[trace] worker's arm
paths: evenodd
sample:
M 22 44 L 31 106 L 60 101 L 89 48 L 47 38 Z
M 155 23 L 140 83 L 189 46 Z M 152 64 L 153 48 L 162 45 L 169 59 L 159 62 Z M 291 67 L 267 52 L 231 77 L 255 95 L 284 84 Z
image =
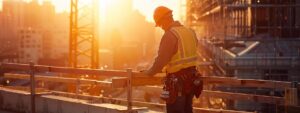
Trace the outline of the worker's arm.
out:
M 147 75 L 152 76 L 156 74 L 157 73 L 161 72 L 164 66 L 168 64 L 172 57 L 172 56 L 176 54 L 178 46 L 177 43 L 178 43 L 177 40 L 176 36 L 171 32 L 169 31 L 167 31 L 162 38 L 160 44 L 158 52 L 158 54 L 155 59 L 153 64 L 152 65 L 148 70 L 144 72 Z

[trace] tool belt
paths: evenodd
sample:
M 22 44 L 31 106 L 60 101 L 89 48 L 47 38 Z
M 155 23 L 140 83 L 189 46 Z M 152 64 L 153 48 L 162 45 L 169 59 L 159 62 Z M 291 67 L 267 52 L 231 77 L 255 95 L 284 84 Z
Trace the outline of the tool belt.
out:
M 200 76 L 195 67 L 194 66 L 192 67 L 186 68 L 174 73 L 167 73 L 167 75 L 164 79 L 163 81 L 164 85 L 163 90 L 161 94 L 161 99 L 165 100 L 168 103 L 173 103 L 175 102 L 177 97 L 180 96 L 189 94 L 193 94 L 198 98 L 200 95 L 202 91 L 203 87 L 203 83 L 199 76 Z

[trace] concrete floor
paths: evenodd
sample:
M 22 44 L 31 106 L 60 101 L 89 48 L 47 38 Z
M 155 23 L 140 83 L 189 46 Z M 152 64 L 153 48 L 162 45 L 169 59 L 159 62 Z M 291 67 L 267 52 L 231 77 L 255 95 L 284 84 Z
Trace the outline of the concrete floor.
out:
M 0 113 L 18 113 L 16 112 L 12 112 L 0 109 Z

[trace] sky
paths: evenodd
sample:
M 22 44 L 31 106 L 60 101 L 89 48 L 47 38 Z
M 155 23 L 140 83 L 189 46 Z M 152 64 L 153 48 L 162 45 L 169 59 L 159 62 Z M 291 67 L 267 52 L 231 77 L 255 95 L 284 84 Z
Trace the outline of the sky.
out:
M 133 0 L 133 9 L 135 9 L 142 13 L 142 14 L 146 16 L 146 18 L 148 21 L 152 21 L 152 14 L 155 8 L 156 7 L 162 5 L 166 6 L 174 10 L 175 17 L 177 17 L 180 15 L 176 15 L 179 13 L 179 9 L 178 11 L 180 5 L 179 2 L 181 0 Z M 69 4 L 69 0 L 52 0 L 54 5 L 57 6 L 57 11 L 61 11 L 66 10 L 66 6 L 67 8 Z M 101 4 L 100 7 L 104 7 L 99 9 L 105 10 L 105 7 L 114 7 L 115 3 L 116 5 L 119 0 L 101 0 L 100 3 Z
M 179 17 L 178 12 L 179 14 L 180 0 L 134 0 L 134 8 L 138 10 L 144 15 L 145 15 L 148 21 L 152 21 L 152 17 L 154 9 L 158 6 L 163 5 L 168 7 L 172 9 L 175 12 L 173 13 L 176 19 L 177 18 Z
M 175 19 L 177 19 L 179 18 L 179 14 L 177 14 L 181 11 L 179 11 L 180 5 L 180 0 L 133 0 L 133 9 L 135 9 L 142 13 L 142 14 L 146 16 L 147 21 L 153 22 L 152 17 L 155 7 L 162 5 L 166 6 L 170 8 L 174 11 L 174 15 Z M 56 7 L 56 11 L 58 12 L 62 12 L 68 10 L 69 10 L 69 4 L 70 0 L 46 0 L 48 1 L 52 1 L 52 2 Z M 100 7 L 103 7 L 99 9 L 101 10 L 105 10 L 105 7 L 114 7 L 114 4 L 117 4 L 118 1 L 121 1 L 119 0 L 100 0 Z M 2 1 L 4 0 L 0 0 L 0 10 L 2 7 Z M 44 0 L 39 0 L 39 2 L 43 1 Z M 27 1 L 31 1 L 29 0 L 24 0 Z

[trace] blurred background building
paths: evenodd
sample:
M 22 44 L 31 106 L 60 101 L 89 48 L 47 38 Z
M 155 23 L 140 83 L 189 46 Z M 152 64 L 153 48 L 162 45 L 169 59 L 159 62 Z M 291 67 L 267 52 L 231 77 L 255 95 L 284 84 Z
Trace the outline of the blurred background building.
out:
M 300 33 L 300 1 L 298 0 L 187 0 L 186 24 L 193 28 L 197 31 L 200 42 L 199 52 L 203 62 L 209 61 L 214 65 L 203 67 L 199 70 L 207 75 L 212 75 L 250 79 L 278 80 L 279 81 L 300 81 L 299 72 L 300 74 Z M 264 112 L 274 112 L 274 105 L 264 104 L 260 104 L 242 101 L 228 101 L 227 106 L 235 109 L 250 110 L 254 110 Z M 258 94 L 282 96 L 284 91 L 276 91 L 269 89 L 258 89 L 231 87 L 222 87 L 220 86 L 215 89 L 232 92 L 238 92 Z
M 12 55 L 15 56 L 13 60 L 20 63 L 27 63 L 31 61 L 37 64 L 59 65 L 64 66 L 66 65 L 67 61 L 68 46 L 68 40 L 69 36 L 68 29 L 69 24 L 68 13 L 56 13 L 54 5 L 49 1 L 45 1 L 40 4 L 37 0 L 35 0 L 28 2 L 21 0 L 4 0 L 2 4 L 2 10 L 0 13 L 0 27 L 2 28 L 0 32 L 1 45 L 6 46 L 1 48 L 1 52 L 2 56 Z M 3 60 L 8 60 L 7 58 L 3 58 Z
M 114 69 L 135 68 L 143 62 L 147 64 L 154 58 L 155 52 L 155 46 L 157 45 L 155 35 L 155 29 L 154 24 L 147 21 L 145 16 L 138 11 L 133 9 L 133 0 L 118 0 L 114 5 L 114 7 L 108 7 L 105 13 L 110 15 L 106 17 L 104 24 L 100 25 L 102 31 L 100 34 L 100 40 L 102 37 L 102 41 L 100 41 L 100 46 L 109 50 L 112 51 L 113 65 L 112 63 Z M 101 59 L 100 55 L 100 64 L 105 59 Z
M 57 65 L 66 66 L 67 64 L 69 44 L 69 12 L 55 12 L 55 6 L 49 1 L 40 2 L 37 0 L 28 1 L 20 0 L 4 0 L 2 4 L 2 10 L 0 13 L 0 27 L 5 29 L 0 29 L 0 37 L 3 48 L 0 49 L 3 55 L 3 60 L 14 59 L 15 62 L 23 63 L 27 63 L 32 60 L 38 64 Z M 146 17 L 138 11 L 133 8 L 133 0 L 128 0 L 124 1 L 119 1 L 114 4 L 114 7 L 110 7 L 104 12 L 109 15 L 105 19 L 100 18 L 100 20 L 105 21 L 100 26 L 99 34 L 100 34 L 100 53 L 105 56 L 100 56 L 100 67 L 119 69 L 127 68 L 129 67 L 136 68 L 139 63 L 143 62 L 147 64 L 154 58 L 155 52 L 155 46 L 157 47 L 159 39 L 155 37 L 155 31 L 154 24 L 147 21 Z M 30 29 L 34 31 L 38 31 L 41 39 L 41 55 L 33 59 L 28 58 L 24 58 L 25 54 L 21 46 L 23 38 L 22 37 L 26 35 L 32 35 L 30 34 L 22 34 L 21 31 L 28 30 Z M 103 61 L 111 61 L 110 65 Z M 121 7 L 116 10 L 115 7 Z M 37 56 L 33 54 L 29 56 Z M 11 57 L 4 57 L 9 55 Z M 119 13 L 121 12 L 127 12 L 125 13 Z

